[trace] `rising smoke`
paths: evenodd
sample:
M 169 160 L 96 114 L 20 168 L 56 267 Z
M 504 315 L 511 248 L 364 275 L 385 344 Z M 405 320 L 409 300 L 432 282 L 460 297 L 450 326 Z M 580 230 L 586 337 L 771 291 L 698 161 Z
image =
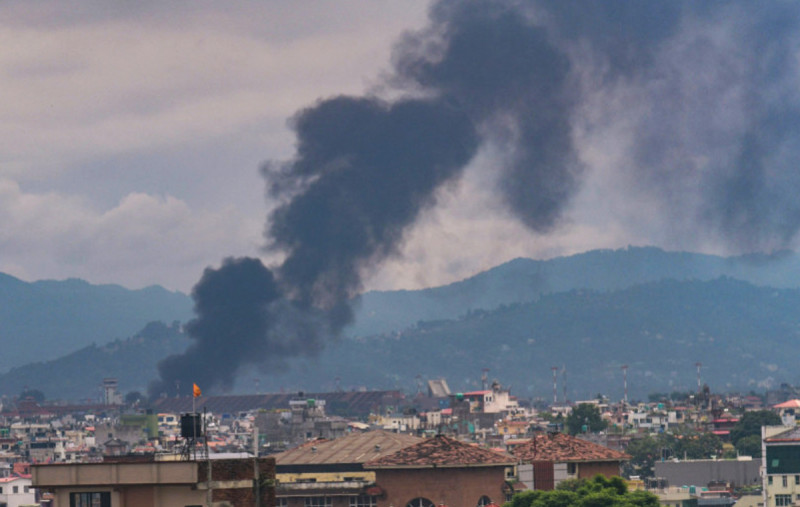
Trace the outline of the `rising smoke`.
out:
M 558 227 L 584 176 L 598 170 L 588 147 L 605 132 L 614 132 L 620 155 L 602 177 L 620 182 L 650 208 L 641 215 L 660 219 L 675 236 L 708 234 L 745 251 L 776 249 L 794 239 L 800 226 L 800 173 L 797 169 L 800 96 L 797 91 L 800 5 L 795 2 L 705 1 L 634 2 L 629 0 L 449 1 L 433 3 L 427 28 L 403 36 L 396 46 L 388 85 L 403 98 L 333 97 L 299 112 L 291 122 L 297 136 L 297 155 L 287 163 L 269 163 L 264 171 L 271 195 L 284 203 L 270 214 L 266 231 L 268 249 L 285 255 L 283 263 L 269 270 L 255 259 L 228 259 L 219 269 L 208 269 L 193 291 L 197 316 L 187 327 L 194 344 L 182 355 L 170 357 L 159 365 L 161 380 L 151 386 L 152 395 L 172 391 L 174 382 L 203 382 L 206 388 L 229 389 L 242 365 L 280 366 L 285 358 L 319 351 L 326 338 L 337 335 L 352 319 L 351 301 L 362 289 L 362 277 L 401 249 L 404 235 L 425 209 L 434 205 L 436 192 L 443 184 L 457 180 L 478 151 L 491 145 L 504 156 L 494 162 L 498 191 L 511 212 L 530 229 L 543 234 Z

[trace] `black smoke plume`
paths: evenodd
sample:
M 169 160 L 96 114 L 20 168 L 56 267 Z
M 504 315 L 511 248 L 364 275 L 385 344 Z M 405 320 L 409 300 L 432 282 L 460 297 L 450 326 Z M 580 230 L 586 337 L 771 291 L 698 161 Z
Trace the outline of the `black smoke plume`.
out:
M 707 1 L 553 0 L 534 1 L 442 0 L 432 4 L 427 28 L 404 35 L 395 48 L 388 85 L 400 99 L 384 100 L 374 97 L 333 97 L 299 112 L 291 122 L 297 136 L 297 155 L 287 163 L 269 163 L 264 171 L 270 194 L 283 203 L 269 216 L 265 234 L 269 250 L 285 255 L 283 263 L 269 270 L 254 259 L 227 260 L 219 269 L 209 269 L 193 291 L 198 317 L 187 326 L 194 343 L 184 355 L 169 358 L 159 365 L 161 380 L 150 389 L 153 394 L 170 391 L 173 383 L 203 382 L 206 388 L 229 388 L 242 365 L 280 365 L 284 358 L 318 351 L 327 337 L 335 336 L 353 319 L 349 301 L 362 290 L 362 277 L 400 250 L 404 236 L 423 210 L 435 204 L 436 189 L 458 178 L 478 151 L 490 145 L 504 155 L 493 163 L 499 193 L 515 216 L 534 231 L 544 234 L 559 226 L 586 175 L 602 170 L 602 180 L 618 182 L 619 191 L 607 198 L 647 203 L 647 210 L 634 210 L 639 221 L 661 223 L 668 239 L 690 241 L 704 236 L 746 252 L 784 247 L 796 237 L 800 222 L 799 119 L 800 4 L 795 2 Z M 609 168 L 595 162 L 588 147 L 604 132 L 615 132 L 611 141 L 622 155 Z

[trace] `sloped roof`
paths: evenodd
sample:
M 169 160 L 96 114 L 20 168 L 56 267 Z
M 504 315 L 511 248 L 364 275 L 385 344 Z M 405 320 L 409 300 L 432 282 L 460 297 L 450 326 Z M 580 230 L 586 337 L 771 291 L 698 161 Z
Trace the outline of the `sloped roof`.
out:
M 785 442 L 800 441 L 800 427 L 794 427 L 765 439 L 765 442 L 769 443 L 772 442 Z
M 800 399 L 793 399 L 782 403 L 774 405 L 773 408 L 783 409 L 786 408 L 800 408 Z
M 562 433 L 543 433 L 536 436 L 526 443 L 516 446 L 512 452 L 516 458 L 525 462 L 543 461 L 562 462 L 624 461 L 630 459 L 629 455 L 616 450 Z
M 394 453 L 401 449 L 418 443 L 424 439 L 419 437 L 380 430 L 354 433 L 333 440 L 317 441 L 310 442 L 302 446 L 275 455 L 276 466 L 289 465 L 362 463 Z
M 454 439 L 441 435 L 437 435 L 414 445 L 400 450 L 390 455 L 367 462 L 364 468 L 419 468 L 450 467 L 454 468 L 467 467 L 498 466 L 513 465 L 514 461 L 511 456 L 460 442 Z

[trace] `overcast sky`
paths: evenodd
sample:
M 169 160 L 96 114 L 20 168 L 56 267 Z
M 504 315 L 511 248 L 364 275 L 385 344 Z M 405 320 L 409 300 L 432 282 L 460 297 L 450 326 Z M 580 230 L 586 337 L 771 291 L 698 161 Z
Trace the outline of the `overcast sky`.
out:
M 265 262 L 263 230 L 271 206 L 259 168 L 264 162 L 291 158 L 294 152 L 294 134 L 286 122 L 300 109 L 337 94 L 385 93 L 384 79 L 391 66 L 392 47 L 404 30 L 418 30 L 426 26 L 428 2 L 420 0 L 207 2 L 203 1 L 138 2 L 17 0 L 0 6 L 0 223 L 0 270 L 25 280 L 77 278 L 137 288 L 153 284 L 188 292 L 207 265 L 218 265 L 225 256 L 261 255 Z M 684 249 L 725 254 L 748 250 L 740 242 L 733 246 L 713 233 L 696 235 L 694 214 L 662 214 L 665 205 L 686 206 L 682 199 L 659 204 L 651 186 L 642 192 L 638 176 L 621 175 L 633 134 L 652 108 L 646 97 L 658 97 L 664 86 L 691 91 L 683 108 L 658 104 L 679 127 L 682 116 L 707 107 L 697 87 L 726 83 L 718 105 L 731 116 L 718 118 L 721 130 L 737 128 L 740 97 L 734 83 L 747 71 L 733 58 L 703 82 L 659 81 L 617 83 L 590 88 L 591 75 L 578 75 L 584 89 L 571 131 L 587 173 L 557 227 L 545 232 L 533 233 L 509 213 L 493 192 L 493 148 L 482 149 L 460 180 L 439 190 L 437 201 L 408 232 L 401 256 L 382 265 L 366 281 L 368 288 L 419 288 L 457 280 L 519 256 L 544 258 L 594 249 L 654 244 L 669 249 Z M 687 77 L 718 63 L 717 57 L 700 58 L 688 45 L 707 29 L 688 22 L 681 25 L 681 37 L 656 55 L 662 68 L 687 70 Z M 716 25 L 710 36 L 716 51 L 735 50 L 736 23 Z M 756 247 L 794 247 L 794 233 L 777 242 L 761 241 Z M 672 181 L 663 192 L 681 193 Z M 688 130 L 685 139 L 697 139 L 697 131 Z

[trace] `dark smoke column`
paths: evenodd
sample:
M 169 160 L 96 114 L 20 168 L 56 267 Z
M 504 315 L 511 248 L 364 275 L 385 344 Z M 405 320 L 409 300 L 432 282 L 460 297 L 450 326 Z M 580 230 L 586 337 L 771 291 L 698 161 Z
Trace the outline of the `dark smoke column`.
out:
M 295 160 L 264 171 L 274 194 L 283 196 L 289 191 L 292 197 L 270 215 L 267 233 L 270 249 L 287 254 L 284 262 L 271 272 L 255 259 L 229 259 L 218 269 L 208 269 L 193 291 L 197 317 L 186 327 L 193 342 L 185 354 L 170 357 L 158 364 L 161 380 L 150 386 L 151 397 L 174 392 L 176 380 L 182 387 L 201 382 L 204 390 L 230 389 L 240 368 L 248 364 L 281 369 L 286 358 L 318 352 L 324 340 L 337 334 L 353 319 L 349 301 L 362 290 L 362 274 L 397 251 L 405 231 L 425 207 L 434 204 L 433 192 L 444 182 L 457 176 L 477 150 L 477 137 L 470 119 L 454 107 L 432 100 L 410 100 L 390 104 L 374 99 L 337 97 L 300 112 L 294 121 L 299 143 Z

